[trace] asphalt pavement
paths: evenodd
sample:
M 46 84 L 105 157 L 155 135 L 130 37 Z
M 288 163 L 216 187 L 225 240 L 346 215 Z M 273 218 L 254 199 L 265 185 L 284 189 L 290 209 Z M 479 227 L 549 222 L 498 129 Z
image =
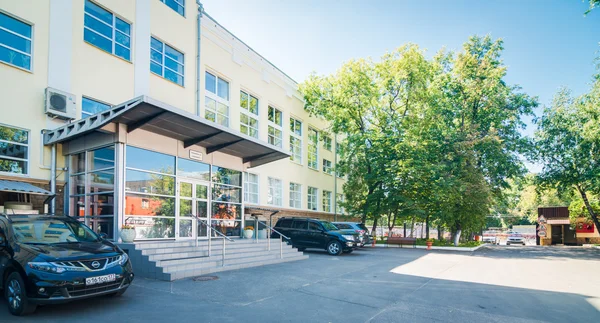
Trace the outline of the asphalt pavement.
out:
M 103 297 L 60 305 L 39 307 L 35 313 L 27 317 L 17 318 L 9 315 L 4 299 L 0 304 L 0 322 L 264 322 L 567 322 L 600 322 L 600 250 L 567 247 L 491 246 L 472 252 L 427 251 L 422 249 L 366 248 L 347 255 L 332 257 L 321 251 L 308 251 L 309 260 L 219 273 L 218 279 L 209 281 L 195 281 L 188 279 L 172 282 L 137 279 L 127 292 L 120 298 Z

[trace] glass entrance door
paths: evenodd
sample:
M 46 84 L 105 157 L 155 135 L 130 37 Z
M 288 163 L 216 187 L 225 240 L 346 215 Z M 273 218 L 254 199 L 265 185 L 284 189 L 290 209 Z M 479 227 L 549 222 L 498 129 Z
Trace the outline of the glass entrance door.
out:
M 205 226 L 200 223 L 196 219 L 192 214 L 196 216 L 207 223 L 209 223 L 208 196 L 209 185 L 205 183 L 185 180 L 178 180 L 177 184 L 178 196 L 177 202 L 178 206 L 177 210 L 177 238 L 181 239 L 200 238 L 207 238 L 207 230 Z

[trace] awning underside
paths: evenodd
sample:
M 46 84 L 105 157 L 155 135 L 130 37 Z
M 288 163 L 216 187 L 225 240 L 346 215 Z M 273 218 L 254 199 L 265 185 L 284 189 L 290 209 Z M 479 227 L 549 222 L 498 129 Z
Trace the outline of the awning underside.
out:
M 253 167 L 291 156 L 280 147 L 275 147 L 264 142 L 192 114 L 147 97 L 141 97 L 115 107 L 109 110 L 49 132 L 45 135 L 45 145 L 68 141 L 95 130 L 111 122 L 126 124 L 128 133 L 140 128 L 141 129 L 182 141 L 186 148 L 193 145 L 204 146 L 208 154 L 218 151 L 223 153 L 242 158 L 244 163 L 248 162 Z
M 5 180 L 0 180 L 0 191 L 33 194 L 53 196 L 54 194 L 46 190 L 33 185 L 28 183 L 15 181 Z

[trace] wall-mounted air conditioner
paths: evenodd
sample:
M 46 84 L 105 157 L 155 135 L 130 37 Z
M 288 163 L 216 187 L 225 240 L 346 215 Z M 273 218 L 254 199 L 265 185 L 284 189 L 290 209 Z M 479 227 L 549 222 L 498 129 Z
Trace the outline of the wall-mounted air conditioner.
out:
M 71 120 L 76 119 L 76 102 L 75 95 L 71 94 L 58 90 L 48 87 L 45 93 L 45 113 L 50 116 L 58 118 L 67 120 Z

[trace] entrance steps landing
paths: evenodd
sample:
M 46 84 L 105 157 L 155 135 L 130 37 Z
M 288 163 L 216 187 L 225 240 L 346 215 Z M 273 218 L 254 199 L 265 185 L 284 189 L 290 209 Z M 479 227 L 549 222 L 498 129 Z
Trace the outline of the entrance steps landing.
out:
M 211 241 L 211 255 L 208 256 L 208 240 L 199 240 L 197 246 L 194 241 L 155 241 L 128 243 L 120 243 L 119 246 L 128 253 L 136 276 L 166 281 L 170 281 L 218 272 L 308 259 L 308 256 L 284 242 L 282 246 L 279 239 L 271 239 L 271 247 L 268 251 L 268 239 L 234 239 L 234 241 L 226 241 L 224 260 L 223 256 L 223 239 L 216 239 Z

